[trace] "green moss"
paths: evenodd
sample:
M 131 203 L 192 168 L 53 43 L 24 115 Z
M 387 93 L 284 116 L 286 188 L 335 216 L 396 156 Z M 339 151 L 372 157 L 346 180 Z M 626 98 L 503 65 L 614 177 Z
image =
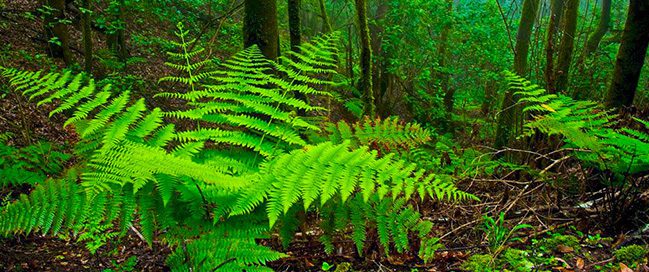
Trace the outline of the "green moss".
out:
M 580 248 L 579 240 L 577 237 L 570 235 L 565 235 L 556 233 L 549 237 L 541 240 L 537 243 L 538 248 L 541 252 L 548 253 L 554 251 L 559 251 L 560 246 L 574 249 L 577 253 Z
M 501 261 L 503 268 L 507 268 L 509 272 L 510 271 L 521 272 L 531 272 L 533 267 L 534 267 L 534 263 L 529 260 L 529 253 L 524 250 L 514 249 L 510 248 L 503 253 L 501 257 Z
M 623 263 L 629 265 L 645 262 L 645 258 L 649 252 L 646 247 L 638 245 L 629 245 L 631 246 L 626 246 L 619 249 L 614 252 L 615 257 L 618 262 Z
M 487 254 L 477 254 L 469 257 L 460 267 L 464 270 L 475 272 L 489 272 L 496 271 L 492 267 L 492 257 Z

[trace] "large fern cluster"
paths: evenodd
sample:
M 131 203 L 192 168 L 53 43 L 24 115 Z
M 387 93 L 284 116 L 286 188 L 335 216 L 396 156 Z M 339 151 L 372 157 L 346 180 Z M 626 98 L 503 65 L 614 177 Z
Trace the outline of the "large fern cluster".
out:
M 646 171 L 649 167 L 649 135 L 640 131 L 626 127 L 618 128 L 617 121 L 617 116 L 596 102 L 575 100 L 563 95 L 548 94 L 545 90 L 523 78 L 511 72 L 504 72 L 510 88 L 515 90 L 520 102 L 525 104 L 524 111 L 529 113 L 532 117 L 531 121 L 525 123 L 525 136 L 538 132 L 550 135 L 561 135 L 569 148 L 573 148 L 580 159 L 593 164 L 600 169 L 607 170 L 622 174 L 633 174 Z M 647 121 L 636 119 L 642 125 L 647 126 Z
M 93 79 L 83 74 L 26 72 L 0 67 L 0 72 L 15 88 L 41 104 L 55 103 L 57 107 L 50 114 L 63 113 L 72 117 L 64 124 L 73 126 L 82 138 L 77 147 L 80 164 L 80 177 L 45 182 L 27 196 L 0 209 L 0 228 L 4 235 L 40 230 L 47 233 L 67 226 L 82 233 L 78 239 L 89 241 L 92 248 L 135 225 L 150 244 L 156 238 L 174 247 L 167 263 L 175 270 L 263 271 L 265 263 L 285 256 L 257 244 L 258 239 L 268 237 L 276 226 L 288 241 L 298 223 L 295 214 L 300 210 L 323 213 L 330 219 L 323 222 L 327 233 L 321 240 L 331 249 L 333 233 L 353 227 L 353 239 L 361 251 L 368 228 L 377 228 L 381 244 L 388 250 L 392 244 L 398 252 L 404 251 L 414 232 L 421 242 L 420 256 L 427 261 L 439 245 L 429 237 L 430 226 L 409 203 L 414 195 L 447 201 L 475 199 L 472 195 L 460 191 L 451 182 L 443 182 L 413 165 L 394 159 L 392 155 L 380 156 L 365 146 L 374 136 L 361 136 L 363 130 L 378 135 L 390 135 L 391 143 L 402 144 L 426 140 L 429 135 L 416 125 L 402 125 L 390 120 L 375 128 L 358 128 L 352 141 L 326 142 L 312 146 L 301 134 L 306 131 L 319 131 L 318 127 L 296 114 L 300 110 L 314 111 L 322 109 L 295 95 L 329 95 L 314 87 L 336 84 L 327 80 L 327 74 L 335 72 L 335 34 L 303 46 L 301 52 L 283 60 L 281 64 L 263 59 L 257 47 L 246 49 L 223 64 L 224 69 L 181 82 L 189 84 L 187 92 L 166 93 L 161 96 L 180 98 L 188 101 L 189 109 L 166 112 L 158 108 L 148 110 L 143 99 L 133 99 L 130 92 L 115 93 L 110 86 L 96 86 Z M 197 126 L 176 132 L 174 124 L 165 124 L 165 116 L 196 121 Z M 176 68 L 187 71 L 198 68 L 186 58 L 188 64 Z M 261 162 L 251 163 L 246 159 L 261 153 Z M 118 234 L 111 234 L 113 223 L 121 226 Z M 241 150 L 252 150 L 249 156 Z M 100 207 L 91 212 L 88 207 Z

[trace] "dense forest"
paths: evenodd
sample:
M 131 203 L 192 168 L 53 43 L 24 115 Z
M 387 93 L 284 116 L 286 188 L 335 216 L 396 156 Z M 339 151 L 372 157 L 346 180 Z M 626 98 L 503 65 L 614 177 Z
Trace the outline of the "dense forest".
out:
M 649 65 L 644 65 L 649 43 L 649 0 L 38 0 L 0 0 L 0 271 L 518 271 L 649 271 Z

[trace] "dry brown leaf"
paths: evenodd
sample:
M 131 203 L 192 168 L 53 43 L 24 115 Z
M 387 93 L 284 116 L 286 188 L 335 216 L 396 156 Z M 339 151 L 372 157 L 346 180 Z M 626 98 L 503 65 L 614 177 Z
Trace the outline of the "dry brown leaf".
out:
M 577 258 L 576 261 L 576 267 L 580 270 L 584 269 L 585 264 L 583 259 L 581 258 Z
M 574 252 L 574 249 L 571 247 L 563 245 L 558 245 L 557 248 L 558 251 L 562 253 L 569 253 Z
M 631 269 L 626 265 L 622 263 L 620 263 L 620 272 L 635 272 Z

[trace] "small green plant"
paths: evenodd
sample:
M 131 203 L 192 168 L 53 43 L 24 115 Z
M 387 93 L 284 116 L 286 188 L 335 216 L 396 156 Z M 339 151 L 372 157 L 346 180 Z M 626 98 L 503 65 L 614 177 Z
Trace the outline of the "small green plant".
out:
M 638 245 L 631 245 L 622 247 L 614 252 L 614 255 L 617 262 L 625 264 L 634 269 L 638 264 L 642 263 L 646 263 L 646 257 L 649 253 L 649 251 L 646 247 Z
M 497 255 L 507 243 L 512 242 L 518 241 L 521 239 L 513 236 L 519 231 L 527 228 L 531 228 L 531 225 L 525 224 L 519 224 L 510 229 L 504 225 L 505 219 L 505 213 L 501 212 L 496 220 L 495 219 L 486 215 L 483 216 L 484 223 L 483 228 L 489 244 L 491 250 Z
M 327 262 L 323 262 L 321 266 L 321 270 L 326 271 L 332 270 L 331 269 L 335 266 L 333 265 L 332 265 Z

